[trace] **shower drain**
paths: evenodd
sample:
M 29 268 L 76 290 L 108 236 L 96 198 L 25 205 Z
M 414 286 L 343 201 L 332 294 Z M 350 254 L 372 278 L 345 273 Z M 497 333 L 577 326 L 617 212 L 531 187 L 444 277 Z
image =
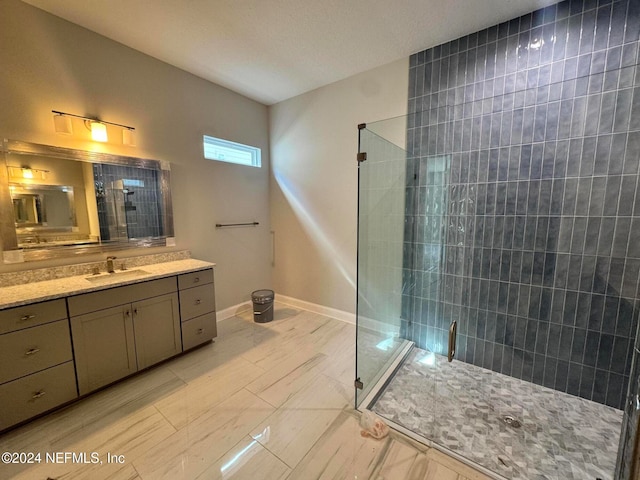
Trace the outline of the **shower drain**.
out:
M 514 417 L 509 415 L 505 415 L 502 419 L 504 423 L 511 427 L 515 428 L 519 428 L 522 426 L 521 422 Z

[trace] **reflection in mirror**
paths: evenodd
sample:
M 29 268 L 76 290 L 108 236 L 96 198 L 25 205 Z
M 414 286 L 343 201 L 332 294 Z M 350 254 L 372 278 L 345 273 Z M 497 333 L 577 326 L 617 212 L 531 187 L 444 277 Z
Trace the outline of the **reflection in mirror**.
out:
M 0 175 L 0 237 L 6 262 L 6 251 L 21 250 L 25 260 L 34 260 L 110 250 L 144 246 L 166 246 L 166 237 L 173 237 L 173 228 L 168 164 L 163 162 L 5 140 L 3 161 L 6 166 L 6 175 Z M 8 215 L 14 222 L 5 221 Z
M 46 241 L 47 237 L 42 233 L 63 232 L 78 232 L 75 210 L 74 193 L 73 187 L 69 186 L 45 185 L 38 185 L 18 183 L 10 183 L 9 189 L 13 207 L 18 244 L 19 248 L 32 248 L 41 241 Z
M 16 227 L 25 226 L 42 225 L 42 218 L 41 199 L 38 195 L 19 192 L 10 187 L 11 195 L 13 204 Z
M 162 220 L 162 206 L 158 199 L 158 193 L 161 187 L 157 170 L 145 169 L 129 166 L 120 166 L 94 163 L 93 167 L 98 215 L 100 228 L 100 236 L 103 241 L 130 239 L 149 237 L 159 237 L 163 235 Z

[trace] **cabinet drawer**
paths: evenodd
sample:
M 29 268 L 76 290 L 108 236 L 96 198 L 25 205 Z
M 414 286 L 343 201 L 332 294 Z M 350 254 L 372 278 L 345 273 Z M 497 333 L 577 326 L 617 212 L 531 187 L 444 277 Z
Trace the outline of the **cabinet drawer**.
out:
M 209 283 L 213 283 L 213 269 L 204 270 L 181 275 L 178 276 L 178 285 L 180 290 L 189 288 Z
M 59 405 L 77 398 L 77 394 L 73 362 L 68 362 L 63 364 L 23 378 L 4 384 L 0 386 L 0 431 L 29 418 L 49 410 Z
M 215 298 L 214 289 L 212 284 L 207 284 L 180 291 L 180 308 L 181 320 L 184 321 L 209 313 L 215 310 Z
M 140 300 L 170 293 L 177 291 L 176 276 L 164 278 L 120 287 L 111 288 L 89 293 L 75 296 L 68 298 L 69 311 L 71 317 L 87 313 L 130 303 Z
M 210 340 L 217 336 L 216 313 L 213 312 L 208 314 L 198 317 L 182 323 L 182 334 L 183 350 L 185 351 Z
M 0 335 L 0 384 L 72 360 L 72 353 L 68 320 L 65 319 L 36 327 L 22 330 L 16 332 Z
M 67 312 L 64 298 L 55 300 L 18 307 L 0 311 L 0 334 L 6 333 L 31 327 L 62 319 L 67 318 Z

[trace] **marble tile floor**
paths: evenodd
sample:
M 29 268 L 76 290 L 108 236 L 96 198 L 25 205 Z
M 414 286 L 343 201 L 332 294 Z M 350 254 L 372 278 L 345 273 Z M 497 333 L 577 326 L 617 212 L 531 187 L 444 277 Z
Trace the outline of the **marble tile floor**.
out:
M 528 480 L 610 480 L 613 476 L 623 413 L 613 408 L 507 376 L 455 360 L 450 364 L 445 357 L 414 348 L 387 386 L 373 407 L 373 411 L 450 450 L 509 479 Z M 519 428 L 514 428 L 503 421 L 505 416 L 511 416 L 522 423 Z
M 42 462 L 38 464 L 10 465 L 0 464 L 0 478 L 34 480 L 56 479 L 127 480 L 247 479 L 256 480 L 299 479 L 488 480 L 485 476 L 457 461 L 395 432 L 381 441 L 360 436 L 359 413 L 353 410 L 353 387 L 355 344 L 355 326 L 334 319 L 276 304 L 274 321 L 267 324 L 254 324 L 249 311 L 219 323 L 219 335 L 215 342 L 112 386 L 68 407 L 0 436 L 0 452 L 32 452 L 41 454 Z M 46 452 L 87 453 L 88 462 L 45 463 Z M 102 463 L 91 464 L 91 452 L 97 452 Z
M 363 383 L 364 389 L 356 391 L 358 406 L 366 398 L 377 383 L 390 367 L 392 362 L 396 359 L 407 341 L 401 339 L 388 334 L 359 326 L 358 333 L 356 355 L 356 361 L 357 375 Z

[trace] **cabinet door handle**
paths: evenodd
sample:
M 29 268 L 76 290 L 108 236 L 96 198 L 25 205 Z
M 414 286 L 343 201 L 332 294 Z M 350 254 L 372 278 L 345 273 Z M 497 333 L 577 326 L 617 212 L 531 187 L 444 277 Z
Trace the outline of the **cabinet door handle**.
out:
M 37 353 L 41 350 L 39 348 L 35 347 L 30 349 L 25 352 L 25 355 L 32 355 Z
M 38 399 L 44 396 L 47 393 L 43 390 L 41 390 L 39 391 L 34 393 L 32 397 L 32 399 Z
M 198 334 L 196 335 L 200 335 L 204 333 L 204 329 L 203 328 L 199 328 L 196 333 Z
M 21 322 L 27 321 L 32 319 L 36 317 L 36 315 L 32 314 L 29 314 L 22 316 L 20 319 Z
M 201 304 L 201 300 L 200 299 L 196 299 L 195 301 L 195 305 L 199 305 Z
M 134 308 L 133 312 L 134 316 L 137 316 L 138 313 L 137 308 Z
M 199 277 L 195 277 L 194 279 L 194 283 L 199 283 L 200 279 Z
M 126 317 L 130 317 L 131 313 L 129 310 L 126 310 L 125 313 Z

